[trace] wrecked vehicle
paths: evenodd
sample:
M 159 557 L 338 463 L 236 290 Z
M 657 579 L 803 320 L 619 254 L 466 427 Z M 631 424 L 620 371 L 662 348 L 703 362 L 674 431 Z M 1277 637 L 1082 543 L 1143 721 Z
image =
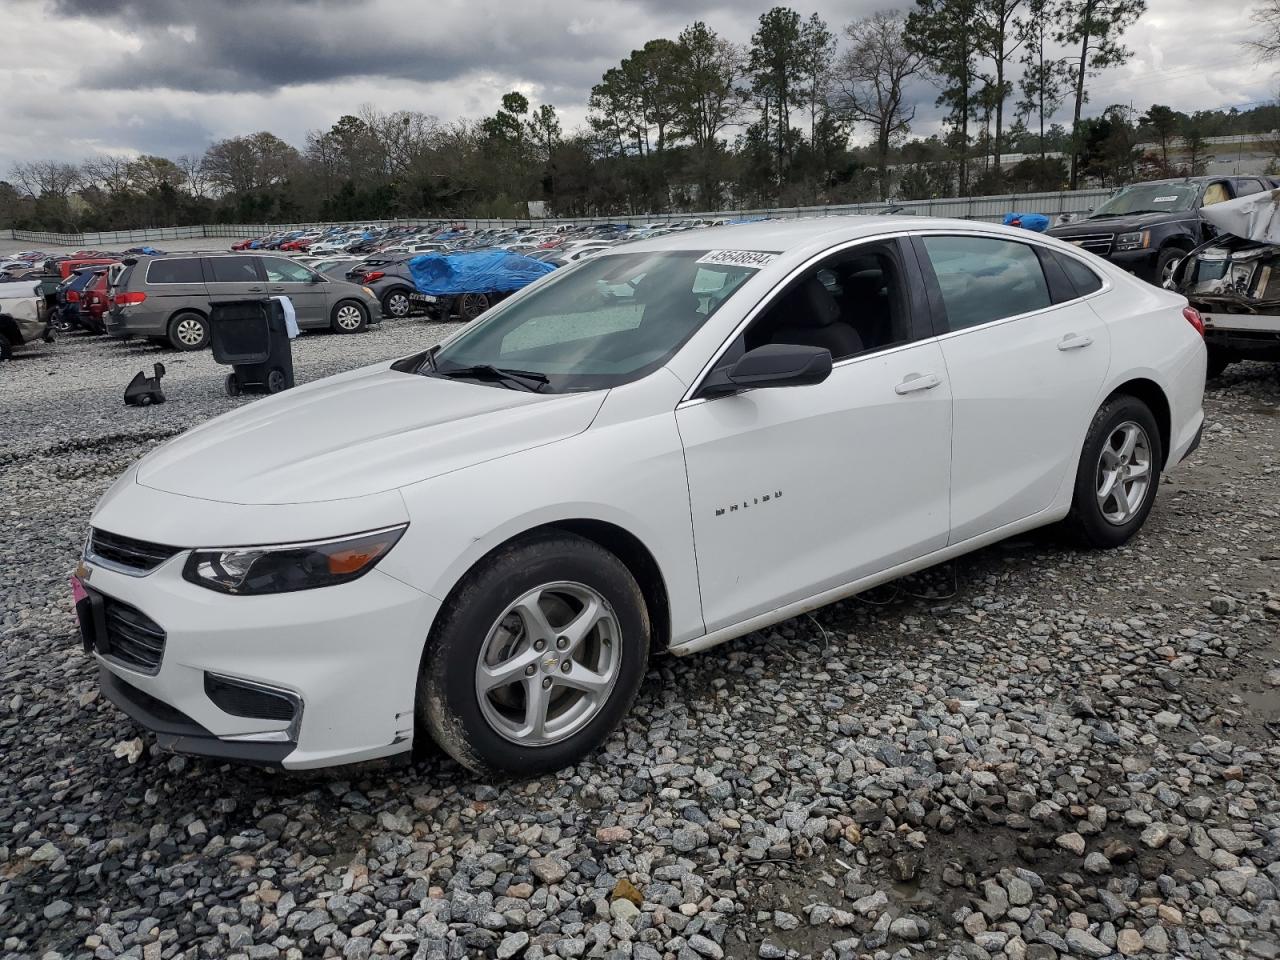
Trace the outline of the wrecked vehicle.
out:
M 1096 208 L 1085 218 L 1050 228 L 1047 233 L 1109 260 L 1125 270 L 1158 286 L 1168 280 L 1176 263 L 1195 247 L 1214 236 L 1212 222 L 1204 215 L 1207 209 L 1245 196 L 1262 193 L 1267 185 L 1258 177 L 1201 176 L 1137 183 L 1125 187 Z
M 1209 378 L 1218 375 L 1231 363 L 1243 360 L 1280 361 L 1280 190 L 1270 190 L 1206 208 L 1200 214 L 1219 231 L 1219 235 L 1191 252 L 1177 264 L 1167 285 L 1183 294 L 1201 312 L 1205 327 Z
M 39 283 L 32 281 L 0 283 L 0 360 L 10 360 L 14 347 L 41 340 L 52 342 L 54 336 L 45 299 L 39 292 Z

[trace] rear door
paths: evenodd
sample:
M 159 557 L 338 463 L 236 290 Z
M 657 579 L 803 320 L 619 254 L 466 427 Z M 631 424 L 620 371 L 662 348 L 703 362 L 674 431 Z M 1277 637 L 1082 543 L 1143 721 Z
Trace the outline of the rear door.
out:
M 146 261 L 142 287 L 138 283 L 137 274 L 142 264 L 135 266 L 129 284 L 131 290 L 145 292 L 147 299 L 139 308 L 130 308 L 131 313 L 137 314 L 139 323 L 131 325 L 133 332 L 153 335 L 165 333 L 169 322 L 173 315 L 184 310 L 195 310 L 207 316 L 209 299 L 202 270 L 200 257 L 164 257 Z
M 950 494 L 951 543 L 958 543 L 1035 515 L 1050 506 L 1064 482 L 1073 479 L 1085 432 L 1096 409 L 1109 362 L 1109 330 L 1092 307 L 1093 298 L 1106 294 L 1103 285 L 1088 295 L 1078 296 L 1055 261 L 1050 278 L 1035 245 L 995 236 L 938 234 L 916 236 L 915 242 L 942 335 L 940 339 L 954 407 Z
M 267 283 L 267 290 L 270 296 L 286 296 L 292 301 L 298 323 L 302 327 L 322 327 L 328 325 L 327 286 L 322 277 L 306 267 L 283 257 L 264 256 L 260 258 Z

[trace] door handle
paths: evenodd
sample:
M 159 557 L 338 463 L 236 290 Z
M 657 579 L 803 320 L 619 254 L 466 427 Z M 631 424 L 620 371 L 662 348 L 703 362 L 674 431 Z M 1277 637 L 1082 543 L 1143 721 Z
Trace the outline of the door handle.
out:
M 893 388 L 898 395 L 902 395 L 931 389 L 941 384 L 941 379 L 933 374 L 916 374 L 912 373 L 905 378 Z
M 245 289 L 249 292 L 262 292 L 262 287 L 258 286 L 252 286 Z
M 1093 338 L 1088 336 L 1073 334 L 1075 333 L 1067 333 L 1058 343 L 1056 348 L 1060 351 L 1066 351 L 1084 348 L 1092 344 Z

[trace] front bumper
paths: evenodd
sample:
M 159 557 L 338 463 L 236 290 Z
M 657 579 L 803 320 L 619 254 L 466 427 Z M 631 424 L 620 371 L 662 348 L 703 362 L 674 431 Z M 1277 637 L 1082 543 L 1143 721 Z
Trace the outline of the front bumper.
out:
M 1148 282 L 1157 283 L 1158 279 L 1156 268 L 1159 254 L 1158 250 L 1149 248 L 1129 251 L 1112 251 L 1107 258 L 1115 265 Z
M 267 596 L 229 597 L 184 581 L 181 572 L 190 551 L 183 550 L 140 577 L 86 558 L 77 572 L 91 595 L 133 608 L 163 630 L 162 653 L 154 668 L 141 667 L 114 651 L 109 642 L 91 651 L 103 673 L 103 693 L 140 724 L 154 732 L 161 747 L 183 752 L 302 770 L 388 756 L 411 749 L 417 676 L 425 640 L 439 601 L 376 569 L 359 579 L 339 586 Z M 210 679 L 279 692 L 297 705 L 293 716 L 267 717 L 228 712 L 226 699 L 211 695 Z M 78 590 L 78 614 L 86 602 Z

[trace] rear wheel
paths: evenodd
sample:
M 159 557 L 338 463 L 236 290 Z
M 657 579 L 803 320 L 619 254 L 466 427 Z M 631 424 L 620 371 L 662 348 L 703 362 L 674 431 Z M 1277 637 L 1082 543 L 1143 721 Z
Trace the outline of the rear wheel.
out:
M 403 289 L 393 289 L 383 296 L 381 304 L 383 314 L 396 319 L 400 319 L 409 315 L 412 309 L 412 305 L 407 291 Z
M 1096 414 L 1091 425 L 1079 460 L 1072 507 L 1065 526 L 1078 542 L 1098 548 L 1115 548 L 1129 541 L 1143 525 L 1154 503 L 1163 461 L 1161 438 L 1155 419 L 1147 405 L 1135 397 L 1120 394 L 1108 400 Z
M 170 346 L 181 351 L 192 351 L 202 349 L 209 344 L 210 333 L 209 322 L 204 316 L 193 312 L 185 312 L 175 315 L 170 321 L 167 339 Z
M 278 368 L 274 368 L 269 371 L 267 382 L 267 387 L 268 393 L 274 394 L 282 391 L 286 388 L 286 378 L 284 372 Z
M 343 300 L 334 306 L 331 318 L 331 326 L 335 332 L 345 334 L 356 333 L 364 329 L 368 321 L 368 312 L 362 304 L 352 300 Z
M 617 557 L 595 543 L 573 535 L 551 532 L 505 547 L 481 561 L 455 590 L 436 622 L 423 657 L 418 692 L 418 719 L 437 744 L 461 763 L 477 772 L 533 775 L 571 765 L 600 744 L 627 712 L 640 686 L 647 663 L 650 627 L 643 596 L 633 576 Z

